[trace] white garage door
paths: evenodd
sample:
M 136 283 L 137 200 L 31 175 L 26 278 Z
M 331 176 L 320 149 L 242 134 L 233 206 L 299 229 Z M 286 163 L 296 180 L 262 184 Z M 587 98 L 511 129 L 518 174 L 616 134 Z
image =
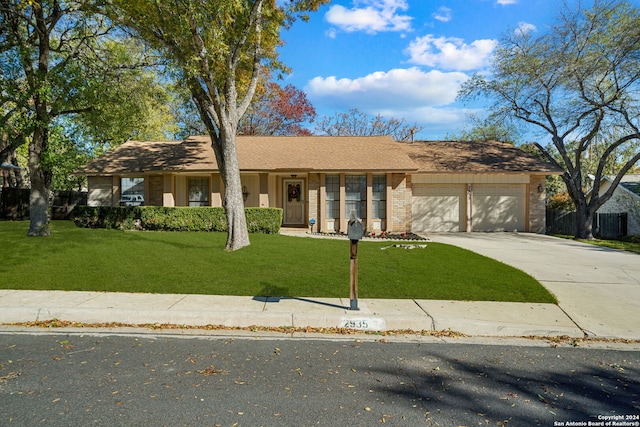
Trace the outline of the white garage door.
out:
M 412 189 L 412 230 L 416 232 L 456 232 L 464 230 L 465 206 L 465 185 L 460 185 L 413 184 Z
M 473 189 L 472 220 L 472 231 L 525 231 L 526 188 L 524 184 L 474 184 Z

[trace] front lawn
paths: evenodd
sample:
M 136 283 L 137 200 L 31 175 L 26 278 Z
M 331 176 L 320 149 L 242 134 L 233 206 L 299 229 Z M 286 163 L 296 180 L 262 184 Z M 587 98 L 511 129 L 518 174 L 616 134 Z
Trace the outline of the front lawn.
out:
M 349 298 L 349 241 L 259 234 L 251 234 L 251 246 L 235 252 L 224 252 L 226 234 L 197 232 L 127 232 L 112 230 L 77 228 L 71 221 L 53 221 L 51 237 L 26 237 L 29 222 L 0 222 L 0 238 L 3 248 L 0 265 L 0 289 L 68 290 L 263 296 L 328 297 Z M 457 247 L 428 242 L 425 249 L 384 248 L 393 243 L 388 241 L 362 242 L 358 245 L 359 280 L 359 298 L 402 298 L 555 303 L 556 299 L 531 276 L 499 262 Z

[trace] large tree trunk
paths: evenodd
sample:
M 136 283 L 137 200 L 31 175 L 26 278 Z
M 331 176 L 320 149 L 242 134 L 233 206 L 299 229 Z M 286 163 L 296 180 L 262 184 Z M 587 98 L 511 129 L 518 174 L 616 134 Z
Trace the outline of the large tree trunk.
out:
M 50 89 L 48 81 L 51 30 L 61 15 L 61 11 L 57 6 L 53 8 L 50 15 L 46 17 L 43 2 L 36 2 L 33 7 L 36 20 L 37 48 L 37 67 L 33 67 L 32 58 L 23 56 L 23 65 L 27 79 L 30 83 L 35 111 L 35 124 L 31 143 L 29 145 L 28 163 L 31 187 L 30 194 L 30 227 L 27 236 L 49 236 L 50 232 L 48 212 L 49 192 L 51 181 L 51 165 L 46 162 L 46 156 L 48 148 L 48 130 L 51 123 L 51 117 L 48 106 L 48 90 Z
M 30 194 L 30 227 L 28 232 L 28 236 L 49 236 L 50 232 L 48 212 L 49 194 L 50 183 L 51 181 L 50 172 L 43 165 L 43 155 L 46 151 L 47 141 L 47 133 L 46 129 L 37 127 L 34 132 L 33 139 L 29 147 L 28 167 L 29 165 L 31 187 Z
M 595 213 L 590 211 L 589 207 L 585 203 L 576 204 L 576 230 L 575 239 L 593 239 L 593 219 Z
M 582 188 L 581 170 L 577 168 L 572 176 L 565 172 L 565 173 L 562 177 L 566 185 L 569 194 L 574 203 L 576 211 L 576 227 L 574 239 L 593 239 L 593 217 L 595 214 L 595 209 L 587 202 L 587 198 Z
M 223 203 L 228 223 L 228 233 L 226 245 L 226 250 L 233 251 L 243 248 L 250 244 L 245 214 L 238 160 L 236 148 L 236 138 L 234 133 L 223 133 L 222 138 L 223 138 L 222 151 L 224 162 L 222 170 L 222 174 L 224 186 L 224 199 Z

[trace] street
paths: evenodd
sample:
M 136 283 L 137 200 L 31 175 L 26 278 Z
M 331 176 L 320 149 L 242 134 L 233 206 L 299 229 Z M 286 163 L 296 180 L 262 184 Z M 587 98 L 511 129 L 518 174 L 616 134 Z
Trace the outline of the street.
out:
M 340 340 L 289 339 L 151 335 L 104 335 L 87 331 L 83 333 L 0 333 L 0 426 L 312 426 L 369 426 L 382 424 L 400 426 L 529 426 L 586 425 L 589 421 L 606 425 L 640 425 L 640 352 L 573 347 L 485 345 L 457 343 L 406 343 L 360 340 L 356 336 Z

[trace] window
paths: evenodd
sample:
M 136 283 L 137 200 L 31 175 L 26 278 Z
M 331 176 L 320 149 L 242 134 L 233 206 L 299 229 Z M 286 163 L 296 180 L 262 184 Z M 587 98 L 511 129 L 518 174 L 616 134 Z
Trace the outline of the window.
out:
M 209 178 L 188 178 L 188 206 L 209 206 Z
M 121 191 L 120 206 L 139 206 L 144 205 L 144 177 L 127 177 L 125 178 L 121 178 Z
M 326 217 L 330 219 L 339 219 L 340 194 L 340 180 L 339 175 L 326 175 L 325 181 L 326 195 Z
M 372 188 L 372 217 L 378 219 L 386 219 L 386 175 L 373 175 Z
M 355 211 L 357 217 L 361 219 L 366 218 L 366 192 L 367 188 L 366 181 L 366 175 L 345 175 L 345 214 L 347 218 L 350 218 L 351 212 Z

